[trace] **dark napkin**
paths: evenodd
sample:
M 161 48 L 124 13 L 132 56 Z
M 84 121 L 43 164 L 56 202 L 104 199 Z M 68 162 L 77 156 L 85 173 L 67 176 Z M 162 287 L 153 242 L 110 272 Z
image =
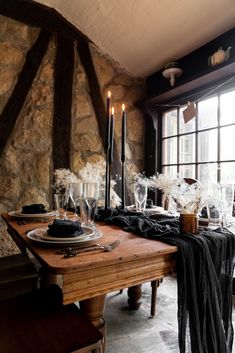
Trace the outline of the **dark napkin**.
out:
M 231 353 L 233 340 L 232 311 L 232 289 L 235 253 L 235 235 L 225 228 L 219 228 L 213 231 L 200 229 L 199 235 L 187 234 L 181 234 L 179 230 L 179 218 L 174 218 L 156 217 L 152 218 L 141 215 L 130 215 L 120 213 L 105 219 L 107 223 L 119 226 L 127 231 L 132 232 L 143 237 L 149 237 L 176 246 L 178 250 L 176 255 L 178 294 L 178 336 L 180 353 L 186 353 L 186 332 L 189 328 L 191 352 L 196 353 Z
M 49 211 L 47 210 L 46 210 L 44 205 L 42 204 L 32 204 L 30 205 L 26 205 L 22 207 L 22 209 L 21 213 L 24 214 L 35 214 L 46 213 Z
M 48 224 L 48 232 L 47 230 L 48 235 L 56 237 L 64 237 L 62 238 L 71 237 L 76 237 L 82 234 L 84 234 L 84 230 L 82 229 L 81 224 L 79 221 L 63 220 L 55 219 L 52 224 Z

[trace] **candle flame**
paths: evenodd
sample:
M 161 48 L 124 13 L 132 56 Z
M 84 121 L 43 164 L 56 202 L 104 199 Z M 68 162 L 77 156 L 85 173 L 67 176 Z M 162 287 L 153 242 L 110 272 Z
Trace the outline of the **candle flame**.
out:
M 111 96 L 111 91 L 108 91 L 108 98 L 112 97 Z
M 122 104 L 122 110 L 124 113 L 125 109 L 125 104 Z
M 112 107 L 111 110 L 111 114 L 114 115 L 114 107 Z

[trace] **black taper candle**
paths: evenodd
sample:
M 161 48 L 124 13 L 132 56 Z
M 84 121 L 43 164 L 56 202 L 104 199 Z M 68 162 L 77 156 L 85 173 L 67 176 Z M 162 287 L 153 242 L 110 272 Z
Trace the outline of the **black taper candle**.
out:
M 125 156 L 126 158 L 125 154 L 126 136 L 126 115 L 125 106 L 123 103 L 122 108 L 122 148 L 121 153 L 122 171 L 122 209 L 125 209 Z
M 109 163 L 111 164 L 113 161 L 114 142 L 114 109 L 112 106 L 111 113 L 110 132 L 110 141 L 109 158 Z
M 121 157 L 121 161 L 124 162 L 125 160 L 125 155 L 126 139 L 126 115 L 125 106 L 123 103 L 122 108 L 122 144 Z
M 112 106 L 111 113 L 110 130 L 110 140 L 109 157 L 109 172 L 108 189 L 108 207 L 110 207 L 110 197 L 111 179 L 111 166 L 113 162 L 113 158 L 114 144 L 114 109 Z
M 106 152 L 109 148 L 110 146 L 110 122 L 111 112 L 110 108 L 111 98 L 111 93 L 112 92 L 108 91 L 107 102 L 107 112 L 106 129 Z
M 109 165 L 109 159 L 110 141 L 110 119 L 111 121 L 110 112 L 111 93 L 109 90 L 107 98 L 107 111 L 106 130 L 106 168 L 105 187 L 105 208 L 106 210 L 109 206 L 110 192 L 109 194 L 110 183 L 110 179 L 109 181 L 110 176 Z

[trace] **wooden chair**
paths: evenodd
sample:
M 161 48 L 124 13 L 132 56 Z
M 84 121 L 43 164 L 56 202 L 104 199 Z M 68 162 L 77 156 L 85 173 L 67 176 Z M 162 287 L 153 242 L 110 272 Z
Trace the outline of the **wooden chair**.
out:
M 28 293 L 5 300 L 0 303 L 1 320 L 0 321 L 0 352 L 9 353 L 20 353 L 24 352 L 31 353 L 67 353 L 71 352 L 82 353 L 96 353 L 101 352 L 102 342 L 103 336 L 80 312 L 75 304 L 62 305 L 63 297 L 61 289 L 56 285 L 52 285 L 44 288 L 35 290 Z
M 2 257 L 0 259 L 0 301 L 17 295 L 25 293 L 32 290 L 38 287 L 39 277 L 38 271 L 33 263 L 30 259 L 28 255 L 24 253 L 20 253 L 15 255 Z

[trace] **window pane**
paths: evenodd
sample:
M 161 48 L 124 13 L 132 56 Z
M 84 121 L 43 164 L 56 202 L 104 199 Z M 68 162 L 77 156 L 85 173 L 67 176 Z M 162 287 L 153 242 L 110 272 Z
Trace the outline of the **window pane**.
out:
M 228 126 L 230 127 L 225 127 L 221 128 L 221 152 L 220 150 L 221 156 L 221 160 L 234 160 L 235 158 L 235 126 Z
M 180 163 L 186 163 L 195 162 L 195 134 L 191 134 L 189 135 L 181 136 L 180 139 L 180 152 L 179 159 Z
M 218 156 L 217 151 L 218 140 L 218 136 L 217 129 L 213 130 L 211 130 L 198 133 L 198 160 L 199 162 L 206 161 L 216 161 Z
M 162 157 L 163 164 L 176 164 L 177 162 L 177 139 L 176 137 L 174 138 L 170 138 L 163 140 L 163 159 Z
M 203 183 L 207 184 L 208 183 L 217 183 L 217 163 L 213 163 L 209 164 L 209 163 L 207 164 L 199 164 L 198 167 L 198 180 Z
M 221 183 L 235 183 L 235 162 L 230 162 L 232 163 L 227 162 L 229 163 L 222 163 L 220 164 L 221 168 Z
M 181 108 L 179 112 L 179 116 L 180 122 L 179 121 L 180 127 L 180 134 L 183 133 L 195 131 L 195 118 L 192 119 L 186 123 L 185 123 L 183 115 L 183 111 L 186 109 L 186 105 L 185 107 Z
M 165 137 L 175 135 L 177 134 L 177 110 L 174 110 L 164 113 L 163 118 L 163 137 Z
M 165 174 L 173 176 L 176 176 L 177 174 L 177 166 L 165 166 L 167 167 L 163 167 L 162 171 L 164 175 Z
M 208 99 L 198 103 L 198 129 L 202 129 L 207 128 L 214 127 L 216 126 L 218 121 L 217 116 L 217 111 L 218 101 L 217 97 L 213 97 L 213 98 Z
M 235 91 L 232 91 L 221 95 L 221 113 L 220 117 L 221 121 L 221 125 L 233 123 L 235 123 Z
M 184 178 L 195 178 L 195 165 L 181 165 L 179 171 L 179 175 Z

